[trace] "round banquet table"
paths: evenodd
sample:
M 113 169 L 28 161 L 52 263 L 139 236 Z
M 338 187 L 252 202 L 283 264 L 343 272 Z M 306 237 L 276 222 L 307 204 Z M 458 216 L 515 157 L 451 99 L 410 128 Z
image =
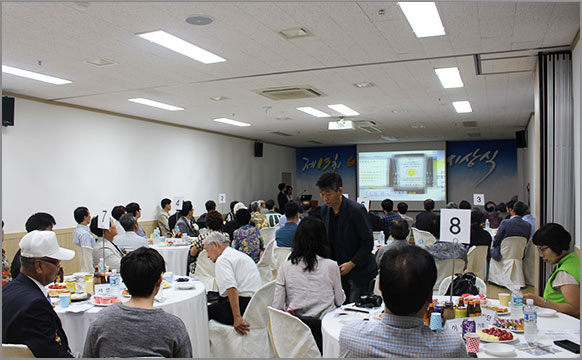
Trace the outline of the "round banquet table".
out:
M 188 252 L 190 248 L 190 245 L 174 245 L 170 246 L 154 245 L 150 245 L 150 247 L 156 250 L 161 254 L 165 261 L 166 265 L 166 272 L 172 272 L 175 274 L 183 274 L 187 272 L 187 264 Z
M 155 299 L 163 298 L 161 302 L 154 300 L 154 306 L 179 317 L 183 322 L 188 332 L 192 346 L 193 358 L 210 358 L 206 292 L 203 283 L 195 280 L 190 281 L 195 285 L 195 289 L 183 290 L 177 289 L 175 281 L 169 289 L 161 289 Z M 93 306 L 84 312 L 74 313 L 78 307 L 88 304 L 86 300 L 83 302 L 73 302 L 66 310 L 56 304 L 55 309 L 61 321 L 69 342 L 70 350 L 82 354 L 86 336 L 89 326 L 98 316 L 103 307 Z M 128 297 L 122 300 L 128 301 Z
M 339 358 L 340 353 L 339 336 L 341 330 L 346 322 L 354 320 L 362 320 L 371 316 L 367 313 L 352 311 L 345 311 L 338 307 L 337 309 L 326 314 L 322 320 L 323 358 Z M 545 336 L 544 331 L 552 331 L 577 330 L 578 338 L 576 343 L 580 343 L 579 335 L 580 325 L 580 320 L 562 313 L 558 313 L 550 317 L 544 317 L 538 316 L 538 331 L 539 335 L 537 341 L 543 344 L 551 344 L 552 340 Z M 575 357 L 579 357 L 578 355 L 561 348 L 554 346 L 562 351 L 554 354 L 541 355 L 536 357 L 556 358 Z M 525 342 L 523 333 L 512 333 L 517 340 L 508 344 L 513 345 Z M 524 351 L 516 350 L 512 357 L 529 358 L 533 356 Z M 477 355 L 479 357 L 496 357 L 486 352 L 481 348 Z M 488 304 L 495 306 L 499 304 L 498 300 L 494 299 L 489 299 Z M 444 301 L 447 296 L 436 296 L 439 302 Z M 453 296 L 453 299 L 458 299 L 458 297 Z M 482 345 L 486 343 L 481 342 Z

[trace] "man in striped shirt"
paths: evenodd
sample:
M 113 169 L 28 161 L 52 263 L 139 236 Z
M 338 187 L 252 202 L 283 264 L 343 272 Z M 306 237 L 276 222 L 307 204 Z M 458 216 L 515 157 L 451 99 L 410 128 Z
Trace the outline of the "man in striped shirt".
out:
M 359 320 L 346 323 L 340 333 L 340 357 L 348 358 L 395 357 L 455 358 L 468 357 L 466 347 L 460 335 L 448 329 L 432 330 L 424 325 L 423 317 L 432 298 L 432 291 L 437 275 L 436 265 L 432 256 L 425 250 L 416 246 L 392 248 L 383 255 L 380 266 L 380 287 L 384 300 L 385 310 L 380 321 L 367 321 Z
M 265 214 L 267 218 L 268 226 L 270 227 L 274 227 L 279 225 L 279 220 L 281 216 L 281 214 L 274 210 L 275 203 L 274 200 L 270 199 L 266 201 L 266 206 L 268 210 L 269 211 Z

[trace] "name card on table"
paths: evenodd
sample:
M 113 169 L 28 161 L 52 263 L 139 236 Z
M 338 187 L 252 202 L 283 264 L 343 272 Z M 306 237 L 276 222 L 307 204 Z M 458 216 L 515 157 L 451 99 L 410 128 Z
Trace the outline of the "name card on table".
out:
M 487 323 L 491 324 L 494 323 L 497 317 L 497 312 L 494 310 L 485 308 L 481 308 L 482 316 L 486 319 Z
M 460 243 L 470 244 L 470 225 L 471 210 L 465 209 L 441 209 L 440 222 L 440 241 L 453 242 L 456 240 Z
M 106 296 L 111 294 L 111 289 L 110 284 L 96 284 L 98 285 L 94 285 L 95 295 L 98 296 Z
M 445 322 L 444 328 L 453 330 L 462 336 L 462 321 L 467 320 L 475 321 L 476 326 L 475 330 L 482 330 L 489 327 L 490 325 L 486 320 L 484 316 L 479 316 L 475 317 L 461 318 L 450 319 Z

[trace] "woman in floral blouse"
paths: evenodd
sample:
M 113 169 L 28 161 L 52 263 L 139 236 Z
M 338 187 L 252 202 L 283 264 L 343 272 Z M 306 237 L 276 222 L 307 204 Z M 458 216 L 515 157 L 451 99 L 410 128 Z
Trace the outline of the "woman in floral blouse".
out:
M 251 215 L 248 209 L 240 209 L 236 214 L 236 221 L 243 226 L 233 232 L 233 238 L 232 247 L 235 249 L 248 254 L 257 264 L 264 249 L 264 243 L 261 235 L 259 229 L 249 224 L 251 217 Z

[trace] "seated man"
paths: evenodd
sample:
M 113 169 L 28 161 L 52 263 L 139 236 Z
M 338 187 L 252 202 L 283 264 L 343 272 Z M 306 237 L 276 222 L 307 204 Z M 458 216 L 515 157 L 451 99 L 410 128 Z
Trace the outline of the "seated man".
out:
M 380 222 L 385 235 L 386 240 L 389 236 L 390 232 L 390 225 L 393 221 L 397 219 L 401 219 L 401 217 L 398 213 L 393 211 L 393 201 L 390 199 L 385 199 L 381 202 L 382 210 L 383 208 L 384 215 L 380 217 Z
M 74 219 L 78 224 L 72 235 L 72 241 L 76 248 L 76 252 L 79 258 L 82 272 L 93 272 L 92 261 L 92 251 L 96 241 L 95 237 L 91 233 L 89 226 L 91 219 L 89 210 L 85 207 L 78 207 L 74 212 Z
M 137 222 L 141 216 L 141 211 L 142 211 L 141 207 L 138 203 L 134 202 L 133 202 L 126 205 L 125 208 L 127 212 L 127 213 L 132 214 L 135 218 Z M 137 235 L 147 239 L 147 236 L 142 226 L 138 223 L 138 229 L 136 232 Z
M 117 234 L 123 234 L 125 231 L 119 222 L 119 220 L 122 215 L 127 213 L 127 212 L 124 206 L 120 205 L 118 205 L 113 208 L 111 212 L 111 216 L 114 220 L 117 230 Z
M 83 354 L 83 358 L 143 357 L 192 358 L 192 348 L 189 335 L 182 320 L 174 315 L 166 313 L 163 309 L 153 307 L 154 299 L 160 288 L 165 270 L 165 263 L 163 258 L 156 250 L 142 247 L 132 252 L 121 260 L 121 276 L 131 296 L 130 300 L 125 303 L 117 303 L 101 311 L 95 321 L 91 323 L 87 333 Z
M 506 238 L 515 236 L 524 237 L 529 240 L 531 233 L 531 225 L 526 221 L 521 218 L 526 212 L 528 208 L 523 202 L 517 201 L 512 205 L 513 207 L 509 209 L 511 216 L 511 218 L 502 221 L 494 238 L 490 252 L 491 258 L 497 261 L 502 261 L 501 248 L 501 242 Z
M 434 219 L 438 217 L 438 214 L 434 213 L 433 210 L 435 206 L 434 200 L 430 199 L 426 199 L 424 202 L 424 207 L 425 211 L 422 212 L 417 215 L 415 223 L 417 229 L 427 231 L 431 231 L 431 224 L 433 223 Z
M 136 234 L 137 229 L 138 231 L 138 224 L 136 219 L 130 212 L 121 216 L 119 221 L 125 231 L 125 233 L 115 236 L 114 242 L 119 248 L 123 249 L 127 252 L 133 251 L 140 247 L 144 246 L 148 247 L 148 241 L 144 238 Z
M 401 247 L 409 246 L 410 244 L 407 239 L 409 232 L 409 228 L 408 223 L 405 219 L 401 219 L 392 220 L 390 227 L 390 234 L 394 239 L 391 244 L 382 247 L 377 251 L 376 256 L 376 262 L 379 266 L 382 258 L 387 251 L 394 248 Z
M 242 316 L 251 298 L 260 287 L 262 283 L 258 269 L 252 258 L 241 252 L 229 247 L 229 240 L 222 234 L 218 232 L 213 232 L 204 239 L 204 247 L 208 253 L 208 257 L 216 264 L 215 269 L 216 278 L 220 299 L 217 303 L 211 304 L 208 308 L 208 317 L 226 325 L 233 325 L 237 333 L 244 336 L 249 330 L 249 324 L 244 322 Z
M 279 223 L 279 219 L 281 216 L 281 214 L 274 210 L 275 204 L 274 200 L 270 199 L 266 201 L 266 206 L 268 210 L 266 214 L 267 220 L 269 227 L 273 227 L 278 225 Z
M 160 231 L 160 235 L 163 237 L 171 237 L 171 230 L 169 225 L 169 221 L 171 206 L 171 199 L 165 198 L 161 200 L 160 206 L 161 204 L 161 209 L 159 213 L 157 218 L 158 224 Z
M 47 213 L 39 212 L 34 214 L 29 217 L 25 224 L 25 228 L 28 233 L 35 230 L 43 231 L 45 230 L 52 231 L 54 225 L 56 225 L 56 222 L 53 216 Z M 14 279 L 17 277 L 20 272 L 21 264 L 20 259 L 21 253 L 20 255 L 21 250 L 19 249 L 16 253 L 12 261 L 10 271 L 11 278 Z
M 195 223 L 193 214 L 194 210 L 191 201 L 184 201 L 182 205 L 182 209 L 179 211 L 181 216 L 176 223 L 174 230 L 175 232 L 179 232 L 186 235 L 190 237 L 197 237 L 199 234 L 199 226 Z
M 198 218 L 197 223 L 200 229 L 201 228 L 205 228 L 207 227 L 206 223 L 206 219 L 208 212 L 216 210 L 216 203 L 212 200 L 207 200 L 205 204 L 206 213 L 203 214 Z
M 492 239 L 490 233 L 482 228 L 483 221 L 484 217 L 483 212 L 478 208 L 476 207 L 471 210 L 471 219 L 470 242 L 469 246 L 475 246 L 486 245 L 488 248 L 488 252 L 491 245 Z
M 380 266 L 380 287 L 385 306 L 385 311 L 380 321 L 353 321 L 346 323 L 339 335 L 340 357 L 349 358 L 393 357 L 410 357 L 414 358 L 427 357 L 435 358 L 452 357 L 469 357 L 462 336 L 447 328 L 435 331 L 424 325 L 423 318 L 432 299 L 432 290 L 437 277 L 436 265 L 431 255 L 420 247 L 414 246 L 407 246 L 392 249 L 383 256 Z
M 21 268 L 18 276 L 2 288 L 2 343 L 27 345 L 35 357 L 49 357 L 54 358 L 73 357 L 68 345 L 68 339 L 62 327 L 60 319 L 52 307 L 45 286 L 55 281 L 61 260 L 71 260 L 75 255 L 74 251 L 59 247 L 56 235 L 53 231 L 42 231 L 34 230 L 23 237 L 19 244 L 21 252 L 20 258 Z
M 298 224 L 298 215 L 299 207 L 296 201 L 289 201 L 285 206 L 285 215 L 287 219 L 285 225 L 277 230 L 275 235 L 276 243 L 278 247 L 287 247 L 291 248 L 293 245 L 293 240 Z

